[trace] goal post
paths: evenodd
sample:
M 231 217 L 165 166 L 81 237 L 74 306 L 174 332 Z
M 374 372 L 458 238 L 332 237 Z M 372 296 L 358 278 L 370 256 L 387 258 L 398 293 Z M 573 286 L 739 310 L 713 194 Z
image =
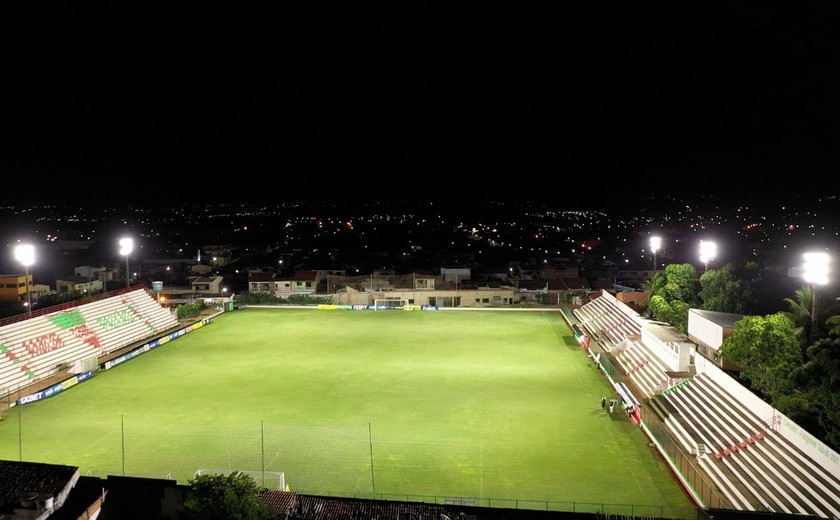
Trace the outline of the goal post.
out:
M 374 310 L 411 310 L 411 306 L 408 299 L 392 298 L 386 298 L 382 299 L 374 299 Z

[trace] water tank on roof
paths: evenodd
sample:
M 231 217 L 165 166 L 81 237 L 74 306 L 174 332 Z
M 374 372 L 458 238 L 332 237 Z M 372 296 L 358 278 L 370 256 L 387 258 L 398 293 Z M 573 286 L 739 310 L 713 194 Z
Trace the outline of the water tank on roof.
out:
M 54 496 L 51 494 L 45 493 L 38 495 L 35 501 L 37 509 L 42 510 L 49 510 L 53 508 L 54 502 Z

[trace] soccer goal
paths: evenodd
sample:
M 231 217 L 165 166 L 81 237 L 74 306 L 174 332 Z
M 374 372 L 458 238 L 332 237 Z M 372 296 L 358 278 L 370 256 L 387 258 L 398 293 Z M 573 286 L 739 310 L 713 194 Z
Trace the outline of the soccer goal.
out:
M 207 474 L 228 475 L 232 473 L 249 475 L 259 487 L 274 490 L 289 490 L 286 486 L 284 472 L 253 470 L 231 470 L 206 468 L 196 470 L 195 475 Z
M 374 310 L 412 310 L 408 299 L 390 298 L 384 299 L 374 299 Z

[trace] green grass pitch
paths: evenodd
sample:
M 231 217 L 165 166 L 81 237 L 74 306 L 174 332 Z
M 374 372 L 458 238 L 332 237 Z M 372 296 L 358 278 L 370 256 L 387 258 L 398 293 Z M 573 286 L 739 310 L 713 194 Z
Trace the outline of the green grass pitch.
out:
M 291 490 L 309 494 L 418 500 L 424 497 L 470 497 L 477 505 L 546 507 L 542 501 L 566 504 L 628 504 L 692 509 L 692 503 L 649 444 L 645 434 L 618 410 L 612 415 L 600 408 L 601 395 L 611 396 L 610 386 L 579 346 L 558 312 L 279 310 L 248 309 L 219 316 L 211 324 L 120 365 L 54 397 L 8 410 L 0 424 L 0 458 L 74 465 L 84 474 L 170 477 L 184 484 L 199 470 L 251 470 L 268 476 L 282 471 Z

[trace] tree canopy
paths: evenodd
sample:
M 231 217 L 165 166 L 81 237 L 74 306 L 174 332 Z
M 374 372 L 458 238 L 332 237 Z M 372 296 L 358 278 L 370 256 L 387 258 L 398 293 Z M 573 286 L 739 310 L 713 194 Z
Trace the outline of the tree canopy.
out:
M 820 339 L 809 346 L 806 352 L 806 362 L 793 373 L 793 379 L 809 407 L 810 415 L 817 418 L 817 422 L 822 434 L 811 432 L 825 438 L 827 442 L 835 446 L 840 446 L 840 338 Z M 789 415 L 788 411 L 779 406 L 780 411 Z
M 179 516 L 180 520 L 270 520 L 275 518 L 274 512 L 261 500 L 258 487 L 253 479 L 246 474 L 239 472 L 233 472 L 228 475 L 212 474 L 200 474 L 189 481 L 190 493 Z
M 725 339 L 719 351 L 720 355 L 731 360 L 741 368 L 741 377 L 749 381 L 754 389 L 761 393 L 772 402 L 775 398 L 789 393 L 792 388 L 792 373 L 803 364 L 801 348 L 795 334 L 793 325 L 789 319 L 781 313 L 764 317 L 758 316 L 747 316 L 737 322 L 737 327 L 729 337 Z
M 745 314 L 745 284 L 734 274 L 734 265 L 728 264 L 722 268 L 705 272 L 700 278 L 701 287 L 699 296 L 702 301 L 703 309 L 721 312 Z
M 651 281 L 647 309 L 657 320 L 669 323 L 682 333 L 687 333 L 688 310 L 692 307 L 699 307 L 700 300 L 698 296 L 700 287 L 696 269 L 690 264 L 671 264 L 666 267 L 664 272 L 658 272 Z

